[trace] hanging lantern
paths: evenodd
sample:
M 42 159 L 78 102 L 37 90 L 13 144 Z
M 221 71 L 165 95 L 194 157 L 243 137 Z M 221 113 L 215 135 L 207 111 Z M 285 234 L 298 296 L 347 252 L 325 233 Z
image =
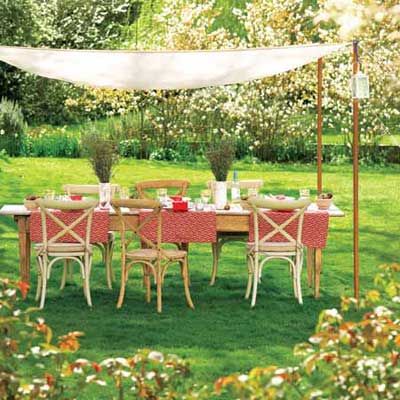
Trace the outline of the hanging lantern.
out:
M 351 82 L 352 96 L 352 97 L 356 99 L 368 99 L 369 97 L 369 83 L 368 76 L 361 72 L 359 72 L 352 76 Z

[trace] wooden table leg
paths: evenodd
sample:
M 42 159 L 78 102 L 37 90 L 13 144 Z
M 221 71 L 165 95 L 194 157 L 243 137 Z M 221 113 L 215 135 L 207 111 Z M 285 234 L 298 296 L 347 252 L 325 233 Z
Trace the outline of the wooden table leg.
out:
M 314 275 L 314 294 L 315 298 L 319 298 L 320 296 L 320 279 L 322 260 L 322 249 L 317 249 L 315 250 L 315 254 Z
M 307 278 L 308 286 L 311 287 L 313 286 L 313 275 L 314 265 L 315 253 L 315 249 L 311 247 L 307 247 Z
M 30 265 L 31 245 L 30 234 L 29 229 L 28 216 L 16 216 L 15 219 L 18 227 L 19 247 L 19 253 L 20 275 L 20 279 L 25 282 L 30 283 Z

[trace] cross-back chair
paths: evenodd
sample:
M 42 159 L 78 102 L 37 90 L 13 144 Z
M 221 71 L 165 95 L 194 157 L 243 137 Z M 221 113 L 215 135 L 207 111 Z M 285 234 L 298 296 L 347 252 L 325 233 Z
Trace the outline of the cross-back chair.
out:
M 106 268 L 106 275 L 107 285 L 109 289 L 111 289 L 114 276 L 112 268 L 112 258 L 115 240 L 115 234 L 111 230 L 108 234 L 108 239 L 106 243 L 96 243 L 93 245 L 100 249 L 102 256 L 103 262 Z M 99 185 L 91 184 L 66 184 L 62 186 L 64 191 L 68 196 L 75 195 L 93 195 L 97 197 L 99 194 Z M 120 190 L 120 186 L 117 184 L 111 184 L 111 197 L 114 197 Z
M 301 284 L 301 276 L 304 254 L 304 249 L 302 243 L 302 234 L 304 218 L 304 214 L 309 204 L 309 200 L 305 200 L 300 208 L 294 209 L 290 212 L 283 212 L 282 214 L 287 216 L 283 222 L 279 223 L 274 220 L 265 208 L 261 208 L 257 206 L 257 200 L 248 200 L 253 212 L 254 242 L 247 243 L 248 281 L 245 298 L 249 298 L 252 288 L 252 295 L 251 306 L 254 307 L 256 303 L 258 285 L 260 281 L 263 267 L 269 261 L 275 259 L 285 260 L 289 263 L 293 284 L 294 294 L 300 305 L 303 304 Z M 267 224 L 271 229 L 260 238 L 260 234 Z M 281 235 L 285 241 L 279 241 L 273 240 L 276 235 Z M 291 224 L 295 224 L 295 232 L 290 232 L 288 228 Z
M 190 185 L 190 181 L 186 180 L 181 180 L 175 179 L 177 180 L 160 180 L 142 181 L 136 183 L 136 189 L 139 198 L 144 199 L 150 199 L 154 197 L 148 193 L 149 190 L 162 189 L 160 188 L 174 189 L 177 191 L 171 195 L 176 195 L 185 196 Z
M 40 309 L 44 307 L 46 295 L 47 282 L 50 277 L 52 267 L 54 263 L 60 260 L 64 260 L 75 261 L 80 266 L 81 274 L 83 281 L 83 290 L 88 305 L 92 306 L 89 281 L 90 277 L 92 258 L 92 247 L 90 243 L 93 215 L 97 202 L 96 200 L 76 201 L 64 201 L 48 200 L 38 199 L 37 203 L 39 207 L 41 219 L 42 242 L 35 245 L 36 255 L 39 269 L 38 278 L 38 283 L 36 295 L 36 300 L 40 300 Z M 67 211 L 74 211 L 78 212 L 73 220 L 69 223 L 64 222 L 59 216 L 55 215 L 54 210 Z M 50 220 L 60 229 L 58 233 L 51 237 L 48 234 L 48 224 Z M 85 221 L 85 227 L 84 234 L 82 237 L 73 229 Z M 64 266 L 61 288 L 64 288 L 67 272 L 67 265 Z M 67 235 L 73 239 L 68 242 L 61 241 L 61 239 Z
M 226 243 L 237 242 L 241 242 L 246 243 L 249 235 L 240 233 L 218 232 L 217 235 L 217 241 L 214 243 L 212 243 L 212 247 L 213 261 L 211 278 L 210 283 L 211 286 L 214 285 L 217 277 L 219 260 L 221 252 L 223 247 Z M 239 185 L 240 189 L 255 189 L 260 190 L 263 186 L 263 180 L 259 179 L 254 180 L 240 180 Z M 208 181 L 207 184 L 208 189 L 212 191 L 214 181 Z M 229 190 L 232 186 L 232 182 L 228 180 L 227 185 Z
M 173 263 L 179 263 L 181 267 L 181 273 L 183 281 L 186 300 L 189 307 L 194 308 L 190 293 L 189 286 L 188 257 L 187 252 L 182 250 L 169 250 L 161 248 L 162 242 L 162 209 L 159 201 L 148 199 L 134 199 L 120 200 L 114 199 L 111 203 L 119 218 L 121 241 L 121 287 L 117 307 L 120 308 L 123 304 L 129 272 L 133 265 L 138 264 L 142 265 L 146 290 L 146 301 L 150 303 L 151 297 L 151 283 L 150 274 L 154 276 L 157 292 L 157 312 L 162 313 L 162 288 L 164 277 L 169 266 Z M 148 209 L 149 213 L 145 217 L 138 225 L 133 225 L 129 220 L 124 218 L 121 209 L 125 207 L 138 210 L 143 209 Z M 156 241 L 150 240 L 142 234 L 142 230 L 146 225 L 155 222 L 156 230 Z M 130 246 L 136 239 L 147 247 L 143 248 L 129 250 Z

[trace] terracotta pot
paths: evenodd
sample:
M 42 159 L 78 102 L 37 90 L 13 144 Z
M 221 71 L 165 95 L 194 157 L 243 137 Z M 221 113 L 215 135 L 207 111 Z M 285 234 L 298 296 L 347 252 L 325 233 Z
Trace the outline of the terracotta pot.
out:
M 326 210 L 329 209 L 332 203 L 332 198 L 326 199 L 322 199 L 318 198 L 316 201 L 317 207 L 322 210 Z

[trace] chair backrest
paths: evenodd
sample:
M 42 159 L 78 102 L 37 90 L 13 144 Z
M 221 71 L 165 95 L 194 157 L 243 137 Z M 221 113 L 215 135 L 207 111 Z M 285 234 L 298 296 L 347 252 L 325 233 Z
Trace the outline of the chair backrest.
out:
M 92 226 L 93 213 L 97 204 L 97 200 L 70 201 L 46 200 L 40 199 L 36 201 L 39 207 L 41 217 L 43 250 L 46 251 L 49 245 L 56 244 L 61 239 L 66 236 L 70 236 L 73 240 L 74 243 L 79 243 L 85 246 L 85 250 L 89 251 Z M 74 211 L 72 220 L 67 223 L 54 213 L 54 210 L 69 212 Z M 48 231 L 48 221 L 52 221 L 61 230 L 53 236 L 49 238 Z M 76 232 L 75 228 L 86 220 L 84 235 L 80 235 Z
M 190 186 L 190 181 L 186 180 L 153 180 L 151 181 L 144 181 L 136 183 L 136 190 L 140 199 L 150 199 L 153 197 L 145 191 L 164 188 L 171 189 L 176 189 L 176 193 L 173 193 L 173 195 L 178 195 L 185 196 L 187 192 L 188 187 Z
M 262 188 L 264 183 L 262 179 L 257 179 L 253 180 L 239 180 L 239 185 L 240 189 L 260 189 Z M 215 181 L 211 180 L 207 182 L 207 188 L 211 190 Z M 232 186 L 232 181 L 227 181 L 227 187 L 229 190 Z
M 161 217 L 162 206 L 159 201 L 150 199 L 112 199 L 111 204 L 118 216 L 120 225 L 120 231 L 123 257 L 126 252 L 128 246 L 136 238 L 147 245 L 151 249 L 161 250 L 162 234 L 162 215 Z M 144 220 L 137 225 L 133 225 L 129 219 L 124 218 L 122 208 L 134 209 L 138 210 L 143 209 L 147 209 L 151 210 Z M 156 228 L 157 230 L 156 241 L 154 242 L 145 237 L 141 232 L 143 228 L 156 219 Z M 131 238 L 126 237 L 129 231 L 131 232 Z
M 286 241 L 284 242 L 298 247 L 302 244 L 302 235 L 304 218 L 304 214 L 308 206 L 306 205 L 298 209 L 294 209 L 291 211 L 273 211 L 260 208 L 255 205 L 250 203 L 253 213 L 254 245 L 257 252 L 259 247 L 269 242 L 274 242 L 273 238 L 278 235 L 281 235 Z M 270 228 L 269 232 L 265 232 L 265 224 Z M 287 229 L 294 224 L 296 229 Z M 283 222 L 277 222 L 277 216 L 280 216 L 279 220 Z M 260 234 L 264 235 L 260 238 Z
M 66 184 L 62 186 L 64 191 L 68 196 L 73 195 L 99 195 L 99 185 L 91 184 Z M 120 192 L 120 185 L 116 184 L 111 184 L 111 197 L 114 197 L 116 194 Z

